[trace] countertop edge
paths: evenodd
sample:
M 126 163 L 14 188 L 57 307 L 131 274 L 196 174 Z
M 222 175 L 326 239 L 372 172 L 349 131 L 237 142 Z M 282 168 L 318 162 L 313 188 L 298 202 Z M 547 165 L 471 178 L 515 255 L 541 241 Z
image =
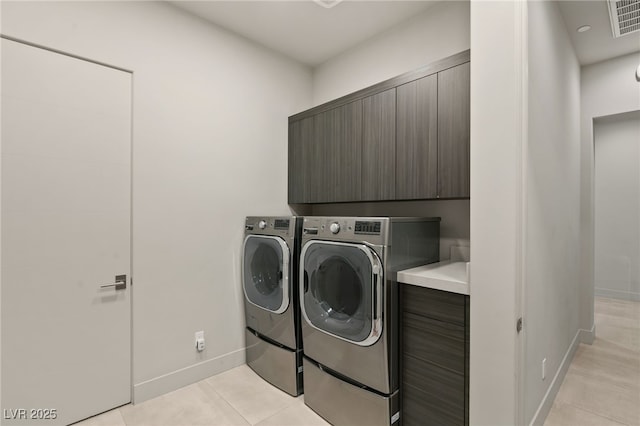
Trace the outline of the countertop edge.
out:
M 440 277 L 437 278 L 428 276 L 430 271 L 437 271 L 439 266 L 445 266 L 451 264 L 451 262 L 445 261 L 438 264 L 425 265 L 424 267 L 412 268 L 397 272 L 397 282 L 399 283 L 417 286 L 419 287 L 428 288 L 466 295 L 470 295 L 470 288 L 469 283 L 453 278 L 449 279 Z M 415 271 L 419 269 L 424 269 L 421 271 Z

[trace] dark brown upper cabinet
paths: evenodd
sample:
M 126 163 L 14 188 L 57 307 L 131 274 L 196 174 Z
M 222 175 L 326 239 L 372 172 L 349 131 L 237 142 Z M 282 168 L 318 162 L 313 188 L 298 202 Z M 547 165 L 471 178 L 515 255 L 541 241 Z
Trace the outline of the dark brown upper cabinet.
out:
M 468 62 L 410 82 L 397 88 L 396 199 L 470 198 L 470 131 L 469 64 Z
M 437 99 L 438 89 L 438 82 L 437 73 L 405 84 L 397 88 L 397 97 L 396 182 L 396 191 L 397 199 L 431 199 L 437 197 L 438 181 L 438 103 Z
M 469 69 L 470 51 L 465 51 L 405 74 L 289 117 L 289 159 L 288 196 L 290 204 L 449 198 L 469 198 Z
M 363 201 L 393 200 L 396 196 L 396 92 L 394 88 L 363 99 L 363 128 L 361 197 Z
M 361 200 L 362 131 L 362 99 L 289 123 L 288 203 L 322 203 Z
M 319 138 L 317 144 L 318 154 L 316 158 L 319 164 L 318 178 L 313 184 L 313 193 L 317 194 L 314 202 L 330 202 L 359 201 L 361 196 L 362 136 L 363 131 L 362 120 L 362 100 L 358 100 L 319 114 L 316 121 L 316 131 Z
M 466 63 L 448 69 L 438 73 L 438 194 L 439 198 L 470 198 L 470 64 Z
M 316 170 L 313 170 L 319 165 L 314 160 L 315 149 L 317 145 L 314 125 L 315 121 L 315 117 L 308 117 L 301 120 L 289 123 L 288 140 L 288 197 L 289 203 L 311 203 L 316 196 L 312 191 L 312 183 L 318 179 Z

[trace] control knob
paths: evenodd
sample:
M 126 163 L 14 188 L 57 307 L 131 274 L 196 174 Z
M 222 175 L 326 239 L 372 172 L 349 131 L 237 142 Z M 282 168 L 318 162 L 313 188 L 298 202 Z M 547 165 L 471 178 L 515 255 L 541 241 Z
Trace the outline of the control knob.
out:
M 333 234 L 337 234 L 340 230 L 340 225 L 336 222 L 332 222 L 329 228 L 330 230 Z
M 259 228 L 261 229 L 265 229 L 267 224 L 266 221 L 262 220 L 261 220 L 258 225 Z

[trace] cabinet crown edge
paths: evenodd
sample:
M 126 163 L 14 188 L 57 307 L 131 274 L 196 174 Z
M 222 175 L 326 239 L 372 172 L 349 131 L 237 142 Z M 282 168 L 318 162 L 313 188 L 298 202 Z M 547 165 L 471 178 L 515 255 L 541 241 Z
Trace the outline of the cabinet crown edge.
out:
M 287 120 L 291 123 L 346 104 L 396 87 L 421 78 L 434 74 L 470 61 L 470 49 L 466 50 L 428 64 L 421 67 L 415 70 L 407 72 L 397 76 L 330 101 L 293 115 Z

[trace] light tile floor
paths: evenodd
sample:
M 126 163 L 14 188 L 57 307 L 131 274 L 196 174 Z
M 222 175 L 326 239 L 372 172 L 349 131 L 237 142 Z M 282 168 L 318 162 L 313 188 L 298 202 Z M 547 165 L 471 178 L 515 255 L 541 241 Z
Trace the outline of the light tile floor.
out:
M 566 425 L 577 426 L 640 425 L 640 303 L 613 299 L 595 298 L 595 311 L 596 339 L 592 345 L 580 345 L 569 368 L 544 426 L 555 426 Z
M 267 383 L 247 366 L 243 365 L 194 384 L 136 405 L 127 405 L 75 424 L 79 426 L 194 426 L 198 425 L 217 426 L 325 426 L 330 425 L 304 404 L 303 396 L 292 397 Z
M 595 307 L 596 339 L 593 345 L 580 345 L 545 423 L 546 426 L 579 426 L 640 425 L 640 303 L 600 298 L 596 298 Z M 294 398 L 265 382 L 248 367 L 244 365 L 159 397 L 136 405 L 127 405 L 81 422 L 79 426 L 180 426 L 203 425 L 314 426 L 329 425 L 304 404 L 303 396 Z

